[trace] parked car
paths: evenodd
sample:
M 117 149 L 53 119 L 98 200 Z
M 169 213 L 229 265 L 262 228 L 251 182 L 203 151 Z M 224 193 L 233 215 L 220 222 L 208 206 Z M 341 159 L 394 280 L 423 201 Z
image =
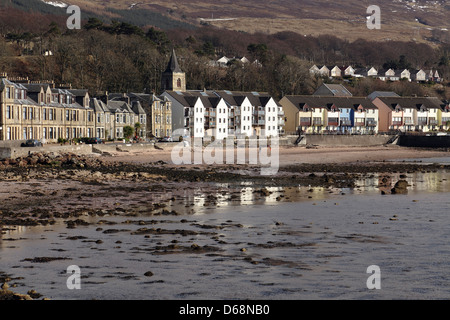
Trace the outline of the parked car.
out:
M 99 138 L 89 138 L 84 142 L 87 144 L 103 144 L 103 141 Z
M 164 137 L 160 139 L 159 138 L 159 142 L 173 142 L 173 138 L 171 137 L 165 136 L 167 137 Z
M 41 142 L 39 140 L 29 139 L 31 140 L 25 140 L 27 141 L 23 143 L 22 142 L 21 147 L 41 147 L 43 146 Z

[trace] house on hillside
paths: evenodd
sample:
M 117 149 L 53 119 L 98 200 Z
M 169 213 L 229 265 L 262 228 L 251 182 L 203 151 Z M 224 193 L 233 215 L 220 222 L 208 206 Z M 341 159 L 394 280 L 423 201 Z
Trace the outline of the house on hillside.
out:
M 441 80 L 439 73 L 437 70 L 429 69 L 431 70 L 425 70 L 426 76 L 426 81 L 429 81 L 440 82 Z
M 330 77 L 337 78 L 342 77 L 342 73 L 341 69 L 337 66 L 327 66 L 328 70 L 330 70 Z
M 354 77 L 377 77 L 378 73 L 378 71 L 373 67 L 369 68 L 356 68 L 354 72 Z
M 351 66 L 343 66 L 339 69 L 341 70 L 341 75 L 344 76 L 354 76 L 355 74 L 355 69 Z
M 320 75 L 320 69 L 316 66 L 318 65 L 313 65 L 309 70 L 309 71 L 312 76 L 319 75 Z
M 311 76 L 329 77 L 330 77 L 330 69 L 326 66 L 324 65 L 320 67 L 316 65 L 313 65 L 309 70 Z
M 217 60 L 216 61 L 216 65 L 220 67 L 226 67 L 228 66 L 228 62 L 231 60 L 225 56 L 222 57 Z
M 383 81 L 385 81 L 389 80 L 394 81 L 399 80 L 398 76 L 397 78 L 395 72 L 393 69 L 383 69 L 378 72 L 378 78 Z
M 397 69 L 399 70 L 395 70 L 395 77 L 401 80 L 401 79 L 405 79 L 409 81 L 411 81 L 411 75 L 409 70 L 407 69 Z
M 320 69 L 320 75 L 326 77 L 330 77 L 330 70 L 327 66 L 323 65 Z
M 415 70 L 411 70 L 411 80 L 414 81 L 419 82 L 423 82 L 427 80 L 427 76 L 425 71 L 421 69 L 413 69 Z

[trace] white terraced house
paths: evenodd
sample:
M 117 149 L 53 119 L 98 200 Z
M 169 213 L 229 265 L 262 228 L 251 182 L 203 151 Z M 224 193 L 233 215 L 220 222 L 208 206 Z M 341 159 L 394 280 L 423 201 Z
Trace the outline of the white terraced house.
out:
M 255 92 L 208 91 L 204 90 L 202 91 L 189 90 L 185 91 L 166 91 L 161 95 L 172 101 L 173 130 L 183 129 L 183 135 L 187 135 L 193 137 L 213 137 L 216 139 L 221 139 L 236 135 L 255 136 L 278 136 L 279 132 L 283 132 L 284 128 L 284 119 L 281 107 L 272 97 L 267 94 Z

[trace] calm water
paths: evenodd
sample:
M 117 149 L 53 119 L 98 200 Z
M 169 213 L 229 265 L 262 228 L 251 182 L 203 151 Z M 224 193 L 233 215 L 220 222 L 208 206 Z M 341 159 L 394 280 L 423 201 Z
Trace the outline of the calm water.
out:
M 307 187 L 270 189 L 273 193 L 266 198 L 255 201 L 252 186 L 243 186 L 239 196 L 235 201 L 229 201 L 229 197 L 219 194 L 217 206 L 212 207 L 204 206 L 206 199 L 199 194 L 192 214 L 179 216 L 157 216 L 84 218 L 93 225 L 67 229 L 63 223 L 45 227 L 19 228 L 4 235 L 0 241 L 0 270 L 20 279 L 10 281 L 19 285 L 14 290 L 25 294 L 31 288 L 52 299 L 448 299 L 450 295 L 450 280 L 448 276 L 450 251 L 448 226 L 450 222 L 450 174 L 445 172 L 409 174 L 406 179 L 410 185 L 408 195 L 381 195 L 377 186 L 381 178 L 377 176 L 360 181 L 356 189 L 334 189 L 316 188 L 311 191 Z M 66 285 L 67 276 L 66 269 L 70 264 L 81 267 L 81 290 L 69 290 Z M 369 275 L 366 271 L 369 265 L 379 265 L 381 272 L 381 290 L 369 290 L 366 285 Z M 181 232 L 154 234 L 132 234 L 143 228 L 159 228 L 166 231 L 186 230 Z M 35 257 L 57 257 L 66 259 L 40 263 L 25 260 Z M 205 252 L 183 252 L 181 248 L 190 248 L 193 244 L 210 249 Z M 281 194 L 290 201 L 276 201 Z M 150 270 L 153 276 L 144 276 Z M 394 175 L 392 185 L 398 179 Z

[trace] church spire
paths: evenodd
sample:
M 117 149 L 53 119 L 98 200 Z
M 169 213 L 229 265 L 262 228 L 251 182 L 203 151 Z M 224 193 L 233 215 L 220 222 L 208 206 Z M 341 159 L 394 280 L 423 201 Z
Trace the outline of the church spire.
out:
M 186 78 L 185 74 L 181 69 L 178 63 L 177 57 L 174 49 L 173 50 L 169 62 L 166 69 L 162 74 L 161 83 L 161 91 L 171 90 L 176 91 L 186 91 Z
M 182 73 L 183 72 L 180 67 L 178 63 L 177 56 L 176 57 L 175 49 L 173 49 L 172 52 L 172 54 L 165 72 L 180 73 Z

